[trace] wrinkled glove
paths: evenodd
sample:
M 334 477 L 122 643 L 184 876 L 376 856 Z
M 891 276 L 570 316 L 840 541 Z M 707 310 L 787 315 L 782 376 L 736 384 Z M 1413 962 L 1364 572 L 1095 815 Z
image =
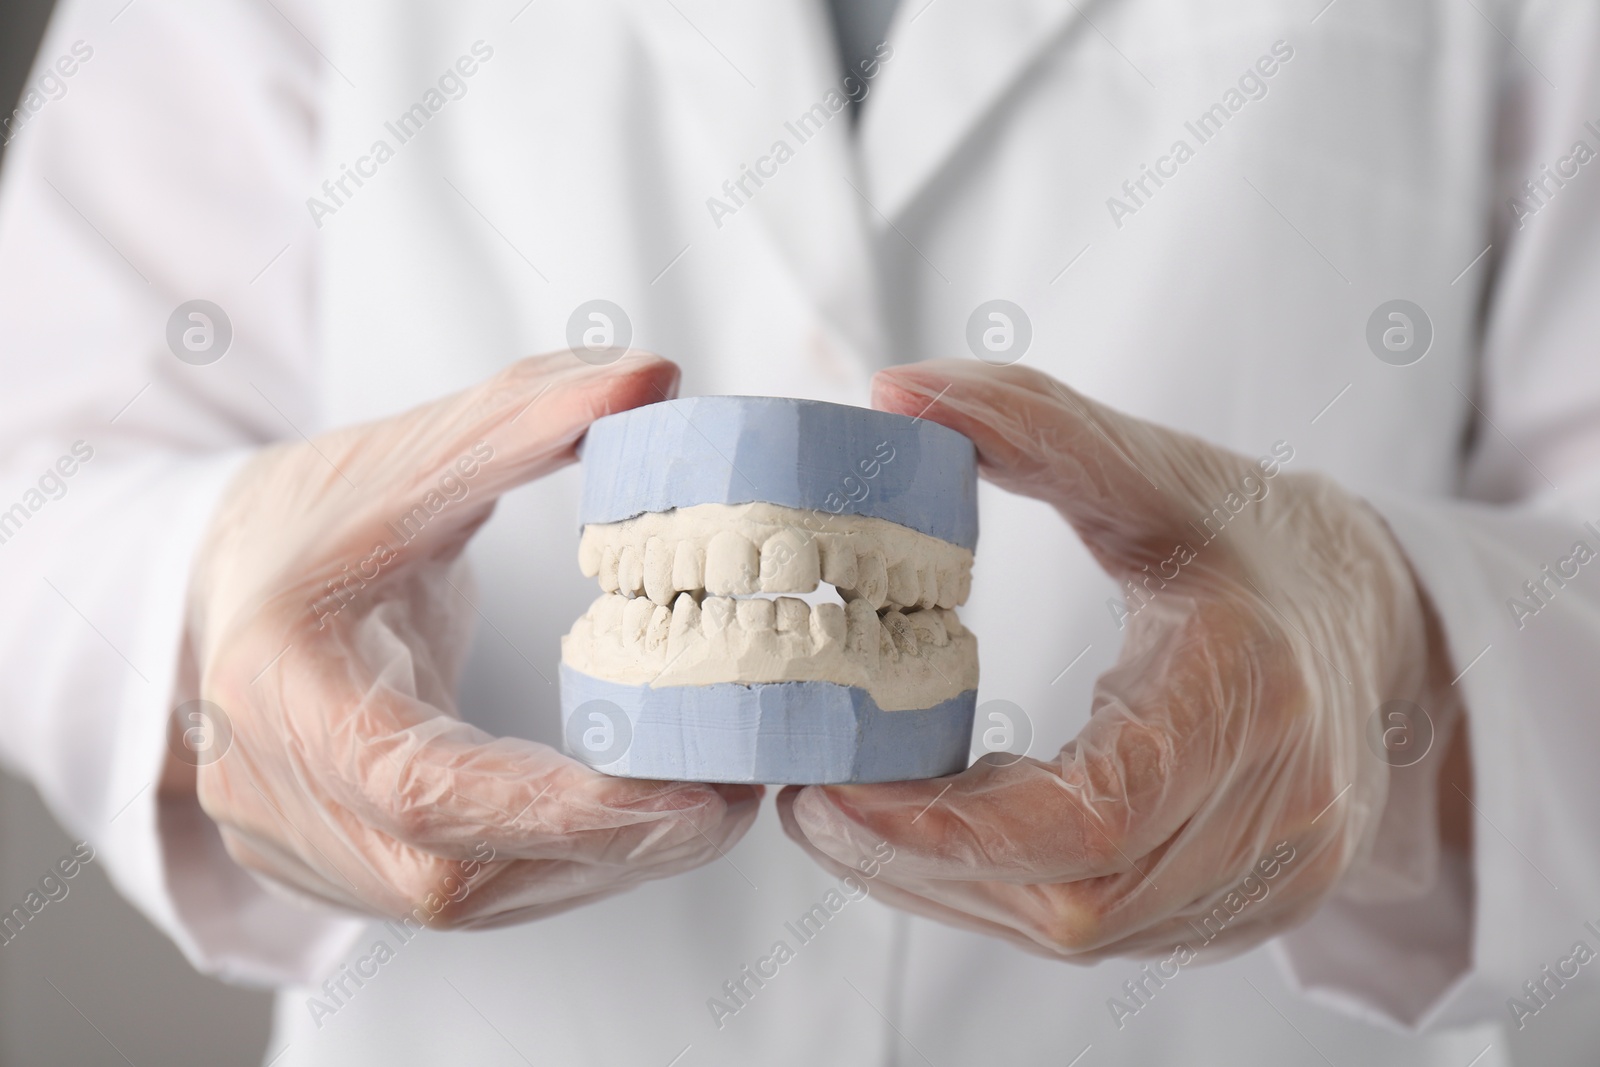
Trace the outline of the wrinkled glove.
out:
M 956 777 L 930 781 L 785 789 L 778 804 L 788 834 L 839 873 L 894 851 L 874 883 L 883 899 L 923 915 L 1006 938 L 1032 951 L 1084 961 L 1214 943 L 1225 953 L 1245 948 L 1306 918 L 1352 868 L 1367 861 L 1391 780 L 1391 767 L 1363 736 L 1380 706 L 1391 700 L 1425 701 L 1430 684 L 1428 612 L 1400 549 L 1375 511 L 1322 476 L 1286 472 L 1272 456 L 1258 462 L 1108 409 L 1030 369 L 939 361 L 882 371 L 875 381 L 876 406 L 945 423 L 976 441 L 984 476 L 1003 488 L 1054 504 L 1125 593 L 1129 615 L 1119 661 L 1097 681 L 1090 722 L 1052 761 L 988 755 Z
M 631 355 L 600 369 L 563 354 L 520 361 L 475 388 L 389 419 L 267 449 L 243 468 L 224 496 L 196 562 L 190 596 L 190 637 L 199 665 L 202 697 L 218 706 L 232 740 L 218 758 L 198 763 L 198 801 L 218 825 L 233 859 L 270 881 L 361 912 L 416 918 L 436 927 L 481 927 L 528 920 L 704 864 L 739 838 L 755 818 L 759 789 L 609 778 L 543 744 L 490 736 L 456 718 L 454 695 L 475 615 L 462 550 L 502 493 L 573 461 L 576 443 L 596 416 L 664 398 L 677 386 L 677 367 L 654 357 Z

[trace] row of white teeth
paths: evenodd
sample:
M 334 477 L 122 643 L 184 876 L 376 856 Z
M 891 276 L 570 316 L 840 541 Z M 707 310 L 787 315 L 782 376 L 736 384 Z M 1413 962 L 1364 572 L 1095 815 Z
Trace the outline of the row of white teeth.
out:
M 850 514 L 831 515 L 763 503 L 739 505 L 705 504 L 639 515 L 616 523 L 586 525 L 580 544 L 580 567 L 606 590 L 562 640 L 563 661 L 578 671 L 622 684 L 658 687 L 820 681 L 866 689 L 883 710 L 927 708 L 978 685 L 977 642 L 953 610 L 970 592 L 972 551 L 884 519 Z M 804 600 L 780 594 L 814 592 L 823 581 L 836 587 L 845 602 Z
M 952 608 L 964 602 L 971 589 L 971 554 L 960 547 L 903 529 L 890 537 L 860 533 L 815 533 L 801 529 L 743 524 L 743 529 L 721 529 L 707 538 L 676 539 L 657 535 L 639 536 L 638 519 L 624 523 L 586 526 L 580 545 L 580 568 L 607 592 L 644 597 L 657 605 L 672 605 L 680 592 L 708 593 L 714 596 L 812 592 L 823 581 L 836 587 L 846 601 L 863 599 L 875 609 Z
M 865 600 L 811 605 L 795 597 L 737 599 L 712 595 L 699 600 L 689 592 L 680 593 L 670 609 L 647 598 L 608 593 L 597 599 L 573 631 L 572 638 L 581 642 L 613 637 L 625 651 L 673 657 L 692 650 L 707 638 L 725 649 L 731 645 L 784 658 L 809 657 L 836 651 L 875 665 L 880 659 L 897 660 L 902 656 L 918 656 L 967 635 L 954 610 L 934 607 L 905 613 L 892 609 L 880 615 Z

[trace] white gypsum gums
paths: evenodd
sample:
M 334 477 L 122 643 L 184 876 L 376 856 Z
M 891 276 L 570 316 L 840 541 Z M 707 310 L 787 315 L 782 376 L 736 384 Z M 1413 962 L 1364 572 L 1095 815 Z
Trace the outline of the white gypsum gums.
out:
M 865 689 L 884 711 L 926 708 L 977 686 L 977 643 L 951 610 L 966 599 L 971 579 L 972 551 L 885 520 L 760 504 L 702 504 L 584 528 L 579 565 L 606 590 L 563 640 L 563 660 L 575 670 L 620 684 L 660 686 L 822 681 Z M 764 599 L 756 594 L 811 593 L 821 581 L 836 586 L 846 603 L 808 604 L 792 596 Z

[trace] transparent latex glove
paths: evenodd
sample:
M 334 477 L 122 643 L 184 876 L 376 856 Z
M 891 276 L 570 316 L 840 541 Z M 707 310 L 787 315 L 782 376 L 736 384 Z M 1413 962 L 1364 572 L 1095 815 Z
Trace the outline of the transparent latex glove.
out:
M 1135 583 L 1119 663 L 1097 681 L 1089 724 L 1051 760 L 988 755 L 958 776 L 933 781 L 785 789 L 778 804 L 787 832 L 829 868 L 876 867 L 874 892 L 907 910 L 1009 939 L 1034 952 L 1083 961 L 1216 942 L 1217 955 L 1247 947 L 1307 917 L 1371 847 L 1391 773 L 1362 736 L 1379 705 L 1391 699 L 1421 700 L 1427 679 L 1426 612 L 1407 562 L 1377 513 L 1323 476 L 1291 472 L 1106 409 L 1037 371 L 937 360 L 881 372 L 873 383 L 876 406 L 945 423 L 977 442 L 983 475 L 1002 488 L 1052 503 L 1117 583 Z M 1013 613 L 1017 625 L 1028 624 L 1025 601 Z M 1048 595 L 1046 590 L 1015 589 L 1017 597 Z
M 603 414 L 663 399 L 676 390 L 677 367 L 656 357 L 630 354 L 608 367 L 589 366 L 565 353 L 519 361 L 475 388 L 391 418 L 269 448 L 241 470 L 218 508 L 195 566 L 190 597 L 190 636 L 200 670 L 201 696 L 219 707 L 232 739 L 220 757 L 198 766 L 197 795 L 236 861 L 271 882 L 367 914 L 415 916 L 440 927 L 484 927 L 533 919 L 703 864 L 737 841 L 757 814 L 759 789 L 609 778 L 543 744 L 491 736 L 457 719 L 454 695 L 475 618 L 462 550 L 502 493 L 569 463 L 590 422 Z

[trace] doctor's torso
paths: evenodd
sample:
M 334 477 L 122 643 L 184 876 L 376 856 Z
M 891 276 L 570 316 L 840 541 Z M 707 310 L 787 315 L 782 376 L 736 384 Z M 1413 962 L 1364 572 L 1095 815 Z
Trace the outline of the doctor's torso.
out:
M 969 320 L 989 300 L 1015 304 L 1009 328 L 1028 334 L 1022 360 L 1112 405 L 1256 456 L 1289 446 L 1288 470 L 1328 470 L 1354 489 L 1447 493 L 1454 487 L 1466 401 L 1450 383 L 1470 381 L 1482 277 L 1457 275 L 1489 241 L 1493 86 L 1504 43 L 1467 6 L 1349 1 L 1314 23 L 1315 5 L 1267 2 L 1024 3 L 910 2 L 871 76 L 843 83 L 822 3 L 539 3 L 353 4 L 323 13 L 326 46 L 352 77 L 325 85 L 321 172 L 305 191 L 318 253 L 321 423 L 327 427 L 388 414 L 474 382 L 518 356 L 566 348 L 573 312 L 597 298 L 622 308 L 632 343 L 681 363 L 684 392 L 788 395 L 866 404 L 871 372 L 892 362 L 971 354 Z M 1306 1037 L 1347 1063 L 1466 1063 L 1486 1042 L 1481 1033 L 1406 1040 L 1314 1007 L 1288 989 L 1267 951 L 1181 973 L 1120 1018 L 1107 1008 L 1142 962 L 1074 968 L 852 898 L 804 942 L 788 928 L 836 884 L 783 837 L 769 806 L 740 846 L 707 868 L 530 926 L 403 940 L 380 925 L 350 955 L 369 960 L 331 1013 L 312 1010 L 307 989 L 282 994 L 277 1038 L 284 1064 L 433 1062 L 862 1064 L 1019 1062 L 1136 1063 L 1300 1062 Z M 1093 680 L 1117 655 L 1117 591 L 1050 508 L 984 487 L 972 600 L 962 617 L 980 638 L 982 700 L 1009 699 L 1031 720 L 1032 756 L 1052 755 L 1086 720 Z M 560 743 L 555 681 L 560 636 L 595 595 L 576 565 L 576 468 L 509 494 L 470 548 L 482 621 L 462 688 L 462 714 L 486 729 Z M 1379 360 L 1366 337 L 1373 309 L 1399 298 L 1427 309 L 1431 349 L 1409 367 Z M 1449 63 L 1421 44 L 1449 35 Z M 845 98 L 866 93 L 854 133 Z

